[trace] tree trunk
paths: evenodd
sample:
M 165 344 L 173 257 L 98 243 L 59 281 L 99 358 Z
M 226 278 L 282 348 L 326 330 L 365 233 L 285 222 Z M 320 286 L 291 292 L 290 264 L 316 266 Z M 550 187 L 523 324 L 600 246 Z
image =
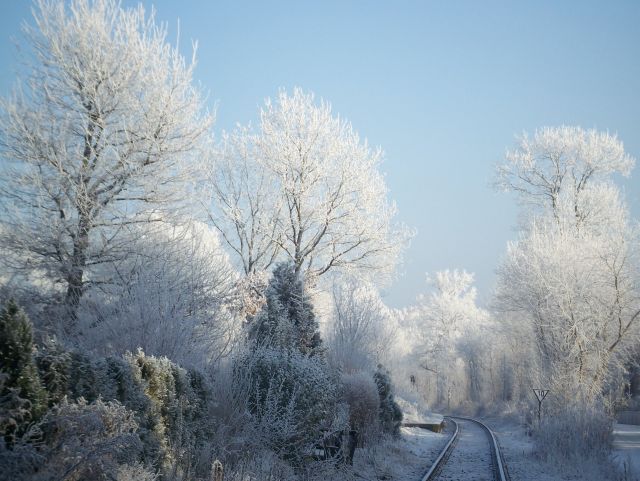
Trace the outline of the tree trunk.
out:
M 89 243 L 89 229 L 90 221 L 86 215 L 81 215 L 78 224 L 78 230 L 73 245 L 73 254 L 71 260 L 71 265 L 66 278 L 67 284 L 67 290 L 65 299 L 65 303 L 69 316 L 68 326 L 69 334 L 74 332 L 77 326 L 77 312 L 80 301 L 84 291 L 84 274 L 86 266 L 87 256 L 87 251 Z

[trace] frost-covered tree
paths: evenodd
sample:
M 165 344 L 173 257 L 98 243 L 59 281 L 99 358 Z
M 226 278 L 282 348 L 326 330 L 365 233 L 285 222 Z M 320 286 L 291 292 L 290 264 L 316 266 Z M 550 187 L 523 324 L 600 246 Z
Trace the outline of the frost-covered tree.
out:
M 345 372 L 373 369 L 378 363 L 383 362 L 389 353 L 396 333 L 395 320 L 390 309 L 383 303 L 377 290 L 373 285 L 352 280 L 344 282 L 335 281 L 332 294 L 333 304 L 333 310 L 329 335 L 330 352 L 332 360 Z
M 17 272 L 38 272 L 62 287 L 71 325 L 81 298 L 88 287 L 112 281 L 100 273 L 100 267 L 130 254 L 129 226 L 157 221 L 159 212 L 185 198 L 184 184 L 189 162 L 204 146 L 212 119 L 202 108 L 202 97 L 191 81 L 195 62 L 187 62 L 176 48 L 166 42 L 166 28 L 157 26 L 153 14 L 146 16 L 142 7 L 125 9 L 115 0 L 74 0 L 70 3 L 42 0 L 35 0 L 34 25 L 23 28 L 31 50 L 24 77 L 13 95 L 2 100 L 0 122 L 0 149 L 3 162 L 0 183 L 2 229 L 0 242 L 10 255 L 5 261 Z
M 268 99 L 260 114 L 260 128 L 257 134 L 245 127 L 225 137 L 218 157 L 222 159 L 211 169 L 210 189 L 214 195 L 209 217 L 240 260 L 245 272 L 267 269 L 273 262 L 284 259 L 294 263 L 296 273 L 304 269 L 308 276 L 319 276 L 335 268 L 373 270 L 379 275 L 392 270 L 408 237 L 406 229 L 394 223 L 395 207 L 387 198 L 387 189 L 379 167 L 382 156 L 381 150 L 373 150 L 357 136 L 350 123 L 334 115 L 329 104 L 324 102 L 316 103 L 313 95 L 296 88 L 291 95 L 281 90 L 275 103 Z
M 434 290 L 427 296 L 421 295 L 418 300 L 418 305 L 415 314 L 418 332 L 421 337 L 421 344 L 419 348 L 423 353 L 423 359 L 424 367 L 429 370 L 434 369 L 440 355 L 455 350 L 455 343 L 462 337 L 469 326 L 484 323 L 487 317 L 486 312 L 477 307 L 476 302 L 477 293 L 473 283 L 473 274 L 466 271 L 450 270 L 436 272 L 435 278 L 429 280 Z
M 207 225 L 195 222 L 184 222 L 179 225 L 164 224 L 150 229 L 144 224 L 131 229 L 139 234 L 131 243 L 133 253 L 124 261 L 118 263 L 116 272 L 120 281 L 118 286 L 89 294 L 81 311 L 85 345 L 105 354 L 131 352 L 141 347 L 149 354 L 168 357 L 176 362 L 202 366 L 225 356 L 238 335 L 239 327 L 232 304 L 237 275 L 218 239 L 217 233 Z M 121 336 L 124 330 L 128 336 Z
M 280 263 L 276 267 L 265 293 L 266 303 L 263 308 L 249 324 L 249 336 L 257 345 L 264 345 L 286 350 L 297 350 L 306 355 L 312 356 L 324 352 L 318 324 L 309 295 L 306 290 L 302 276 L 296 270 L 292 263 Z
M 611 181 L 611 173 L 629 174 L 635 161 L 624 151 L 622 143 L 610 134 L 570 127 L 539 129 L 532 140 L 524 138 L 515 150 L 507 155 L 507 164 L 498 170 L 504 187 L 515 191 L 528 208 L 524 211 L 528 221 L 523 227 L 519 240 L 509 245 L 506 257 L 498 273 L 496 307 L 536 344 L 538 366 L 544 379 L 553 385 L 558 395 L 573 398 L 577 391 L 589 397 L 601 395 L 607 374 L 622 368 L 638 339 L 640 316 L 640 287 L 637 281 L 640 270 L 637 230 L 632 224 L 618 188 Z
M 240 127 L 230 134 L 223 132 L 221 145 L 215 154 L 213 168 L 208 170 L 209 176 L 206 188 L 210 189 L 213 210 L 208 210 L 208 217 L 232 251 L 239 260 L 243 271 L 248 275 L 265 271 L 274 263 L 280 252 L 280 232 L 281 200 L 277 194 L 279 188 L 276 177 L 260 160 L 256 145 L 256 137 L 247 127 Z
M 505 163 L 498 165 L 495 184 L 499 189 L 516 192 L 519 200 L 529 212 L 538 213 L 542 210 L 548 210 L 559 221 L 562 209 L 571 209 L 577 226 L 591 215 L 598 215 L 599 211 L 592 205 L 583 201 L 583 194 L 587 193 L 589 186 L 607 179 L 614 173 L 629 175 L 635 163 L 634 159 L 626 153 L 622 142 L 614 135 L 592 129 L 586 130 L 579 127 L 562 126 L 537 129 L 532 137 L 524 133 L 518 140 L 516 148 L 507 152 Z
M 637 233 L 627 225 L 610 226 L 608 230 L 601 224 L 592 229 L 575 230 L 563 223 L 564 228 L 559 228 L 555 219 L 544 218 L 536 220 L 518 241 L 509 244 L 506 257 L 498 272 L 497 308 L 522 321 L 523 314 L 536 345 L 545 377 L 565 390 L 571 386 L 580 387 L 591 395 L 599 394 L 611 369 L 625 364 L 639 339 L 640 331 L 640 287 L 637 280 L 640 273 L 640 263 Z
M 479 388 L 482 369 L 481 365 L 483 352 L 475 349 L 480 333 L 489 326 L 489 317 L 487 312 L 476 305 L 476 290 L 473 286 L 473 274 L 465 271 L 447 270 L 436 273 L 434 278 L 428 279 L 433 288 L 431 294 L 419 296 L 417 305 L 406 312 L 404 324 L 413 334 L 411 358 L 426 372 L 426 397 L 436 403 L 450 406 L 452 402 L 457 403 L 465 399 L 477 400 L 480 396 Z

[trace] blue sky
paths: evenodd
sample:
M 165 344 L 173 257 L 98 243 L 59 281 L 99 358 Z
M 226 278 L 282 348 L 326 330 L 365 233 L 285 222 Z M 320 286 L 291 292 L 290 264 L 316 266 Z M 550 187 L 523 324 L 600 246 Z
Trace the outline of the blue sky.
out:
M 548 1 L 512 2 L 484 1 L 241 1 L 159 0 L 143 4 L 156 6 L 159 20 L 168 22 L 173 36 L 180 18 L 181 43 L 186 52 L 192 38 L 199 42 L 199 64 L 195 77 L 209 93 L 210 106 L 217 105 L 217 131 L 257 119 L 257 107 L 281 88 L 300 86 L 331 102 L 335 112 L 350 120 L 363 137 L 386 150 L 386 159 L 383 165 L 391 195 L 399 207 L 399 219 L 418 231 L 401 269 L 401 276 L 386 292 L 386 302 L 395 307 L 409 304 L 425 287 L 425 273 L 448 268 L 463 268 L 475 272 L 481 299 L 488 300 L 495 278 L 494 272 L 508 240 L 515 238 L 516 208 L 512 197 L 492 191 L 489 185 L 495 163 L 500 161 L 517 134 L 547 125 L 571 124 L 618 133 L 630 154 L 640 159 L 640 1 Z M 7 92 L 14 81 L 18 58 L 10 38 L 19 38 L 19 24 L 30 17 L 29 1 L 3 2 L 0 19 L 0 92 Z M 635 219 L 640 216 L 640 166 L 631 178 L 622 182 Z M 137 1 L 125 0 L 124 5 L 135 5 Z

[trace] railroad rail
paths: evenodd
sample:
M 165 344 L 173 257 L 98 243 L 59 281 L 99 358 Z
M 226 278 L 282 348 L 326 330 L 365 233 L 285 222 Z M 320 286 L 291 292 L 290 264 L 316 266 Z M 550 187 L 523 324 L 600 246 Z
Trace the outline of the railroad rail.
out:
M 483 423 L 475 419 L 471 418 L 456 416 L 446 416 L 445 418 L 451 421 L 454 426 L 454 431 L 446 444 L 439 454 L 435 461 L 423 477 L 421 481 L 432 481 L 436 479 L 444 467 L 455 448 L 458 441 L 458 436 L 460 432 L 460 426 L 453 418 L 474 423 L 482 428 L 487 435 L 489 441 L 495 481 L 510 481 L 503 457 L 500 450 L 495 434 Z

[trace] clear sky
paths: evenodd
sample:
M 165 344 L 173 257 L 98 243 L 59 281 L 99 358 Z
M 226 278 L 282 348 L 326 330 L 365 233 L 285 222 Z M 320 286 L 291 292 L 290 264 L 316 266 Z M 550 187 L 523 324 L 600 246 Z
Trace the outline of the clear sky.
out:
M 630 154 L 640 159 L 640 1 L 349 1 L 280 1 L 144 0 L 146 6 L 156 5 L 159 20 L 168 22 L 173 35 L 180 18 L 181 44 L 187 52 L 191 38 L 199 42 L 199 65 L 195 76 L 208 92 L 211 106 L 218 105 L 216 131 L 256 120 L 258 107 L 266 97 L 275 95 L 280 87 L 300 86 L 331 102 L 335 112 L 350 120 L 361 135 L 387 152 L 383 166 L 391 196 L 398 204 L 400 220 L 418 230 L 396 283 L 386 290 L 386 301 L 396 308 L 410 303 L 425 287 L 425 273 L 448 268 L 463 268 L 475 272 L 481 300 L 489 297 L 495 278 L 494 272 L 508 240 L 515 238 L 516 208 L 511 196 L 493 192 L 489 185 L 495 165 L 519 133 L 548 125 L 571 124 L 618 133 Z M 6 93 L 14 81 L 18 58 L 10 39 L 19 36 L 19 23 L 30 18 L 30 2 L 2 0 L 0 14 L 0 92 Z M 640 218 L 640 165 L 630 179 L 622 182 L 635 219 Z M 126 0 L 123 5 L 134 5 L 138 1 Z

